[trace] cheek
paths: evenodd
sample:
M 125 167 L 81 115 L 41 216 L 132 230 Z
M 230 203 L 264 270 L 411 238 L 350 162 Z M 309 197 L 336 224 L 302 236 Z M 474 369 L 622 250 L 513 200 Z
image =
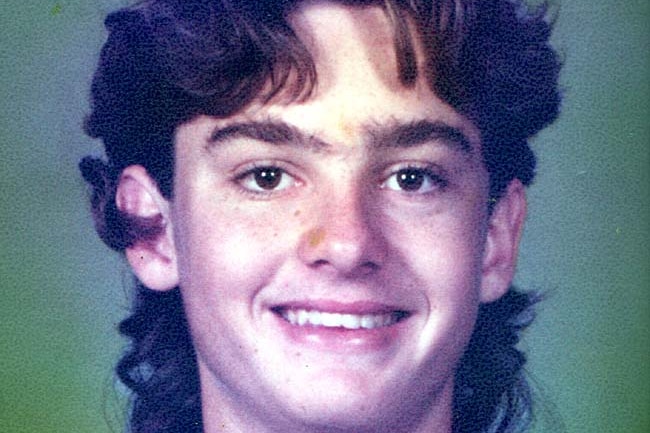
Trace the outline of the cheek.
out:
M 461 215 L 450 215 L 446 213 L 425 215 L 418 218 L 410 218 L 405 217 L 391 218 L 385 231 L 386 235 L 390 237 L 389 242 L 393 247 L 400 251 L 402 256 L 418 269 L 421 276 L 427 280 L 445 282 L 444 286 L 454 285 L 454 280 L 462 280 L 473 277 L 479 274 L 485 239 L 484 224 L 479 216 L 474 213 L 465 212 Z
M 426 222 L 418 224 L 395 224 L 391 243 L 399 246 L 400 256 L 407 262 L 416 279 L 415 283 L 428 303 L 430 333 L 425 339 L 440 337 L 457 334 L 461 337 L 471 331 L 479 303 L 483 248 L 485 240 L 483 225 L 479 212 L 463 212 L 462 216 L 446 214 L 430 215 Z
M 210 208 L 194 206 L 198 211 L 188 213 L 190 216 L 182 220 L 179 229 L 175 230 L 178 248 L 179 266 L 181 277 L 181 288 L 213 292 L 234 291 L 242 296 L 254 289 L 257 289 L 270 280 L 292 242 L 289 238 L 298 230 L 292 230 L 282 227 L 279 218 L 252 217 L 239 209 L 221 203 Z
M 245 219 L 228 219 L 234 213 L 225 210 L 221 212 L 196 212 L 184 220 L 177 232 L 179 243 L 179 266 L 181 291 L 190 326 L 200 359 L 204 361 L 216 362 L 221 359 L 238 358 L 242 360 L 253 355 L 243 352 L 241 341 L 242 324 L 250 320 L 252 301 L 256 295 L 271 279 L 275 273 L 274 249 L 268 246 L 268 235 L 258 222 L 250 222 Z

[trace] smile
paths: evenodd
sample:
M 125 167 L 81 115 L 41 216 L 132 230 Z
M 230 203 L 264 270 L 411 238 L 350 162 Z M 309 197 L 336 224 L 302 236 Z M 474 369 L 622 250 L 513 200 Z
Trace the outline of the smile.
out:
M 407 317 L 408 313 L 404 311 L 396 311 L 378 314 L 354 314 L 330 312 L 302 309 L 283 308 L 275 311 L 283 318 L 292 325 L 331 328 L 341 328 L 353 330 L 364 329 L 368 330 L 392 325 Z

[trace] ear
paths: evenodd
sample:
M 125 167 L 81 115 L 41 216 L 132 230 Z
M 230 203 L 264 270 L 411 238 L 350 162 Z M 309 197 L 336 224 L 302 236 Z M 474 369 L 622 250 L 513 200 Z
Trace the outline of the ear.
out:
M 519 243 L 526 214 L 526 200 L 524 187 L 519 180 L 515 179 L 509 184 L 505 193 L 496 204 L 489 219 L 486 242 L 483 261 L 480 300 L 485 303 L 497 300 L 507 292 L 514 276 Z
M 160 233 L 153 238 L 138 239 L 134 244 L 126 249 L 126 256 L 134 273 L 145 286 L 153 290 L 161 291 L 170 290 L 178 285 L 178 278 L 177 263 L 171 221 L 169 217 L 169 203 L 161 194 L 156 183 L 149 175 L 144 167 L 137 165 L 125 167 L 120 177 L 116 193 L 116 206 L 122 212 L 132 217 L 145 219 L 158 218 L 162 226 Z

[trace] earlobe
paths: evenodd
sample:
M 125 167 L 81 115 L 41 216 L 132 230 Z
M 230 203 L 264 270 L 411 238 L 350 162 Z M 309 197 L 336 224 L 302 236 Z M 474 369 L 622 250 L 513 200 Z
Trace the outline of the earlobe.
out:
M 158 221 L 161 226 L 159 232 L 154 236 L 136 238 L 135 242 L 125 250 L 125 254 L 134 273 L 145 286 L 153 290 L 164 291 L 176 287 L 178 283 L 178 275 L 175 248 L 173 238 L 173 229 L 169 213 L 169 203 L 160 193 L 156 183 L 149 175 L 144 167 L 137 165 L 125 167 L 120 177 L 116 193 L 116 205 L 119 210 L 134 219 Z
M 485 303 L 497 300 L 507 292 L 514 276 L 519 243 L 526 214 L 526 201 L 524 185 L 516 178 L 509 184 L 505 193 L 496 204 L 490 217 L 483 261 L 480 300 Z

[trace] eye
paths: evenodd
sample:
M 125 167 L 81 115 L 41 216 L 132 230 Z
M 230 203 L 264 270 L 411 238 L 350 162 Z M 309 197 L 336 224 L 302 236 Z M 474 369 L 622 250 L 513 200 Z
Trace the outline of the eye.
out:
M 383 188 L 387 188 L 394 191 L 400 191 L 408 193 L 414 193 L 423 194 L 428 193 L 437 189 L 444 189 L 447 185 L 447 181 L 430 168 L 426 167 L 405 167 L 391 173 L 382 185 Z
M 292 186 L 296 183 L 295 179 L 284 170 L 275 166 L 259 166 L 251 169 L 238 176 L 236 180 L 247 190 L 260 193 L 284 190 Z

